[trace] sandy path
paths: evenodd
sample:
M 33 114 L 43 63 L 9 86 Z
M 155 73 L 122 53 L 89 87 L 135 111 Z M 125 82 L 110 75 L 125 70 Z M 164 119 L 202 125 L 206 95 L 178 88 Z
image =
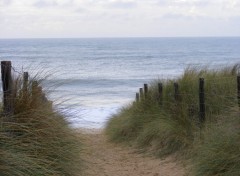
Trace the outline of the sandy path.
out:
M 85 132 L 82 136 L 84 144 L 84 151 L 83 158 L 85 162 L 84 176 L 184 176 L 184 169 L 175 162 L 170 158 L 163 160 L 158 159 L 143 155 L 135 152 L 133 149 L 119 145 L 113 144 L 108 142 L 103 134 L 99 132 Z

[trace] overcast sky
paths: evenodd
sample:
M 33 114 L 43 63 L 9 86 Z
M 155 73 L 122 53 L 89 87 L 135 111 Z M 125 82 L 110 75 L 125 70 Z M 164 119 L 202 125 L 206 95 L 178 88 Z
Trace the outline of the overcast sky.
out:
M 240 36 L 240 0 L 0 0 L 0 38 L 47 38 L 84 37 L 164 37 L 187 36 Z

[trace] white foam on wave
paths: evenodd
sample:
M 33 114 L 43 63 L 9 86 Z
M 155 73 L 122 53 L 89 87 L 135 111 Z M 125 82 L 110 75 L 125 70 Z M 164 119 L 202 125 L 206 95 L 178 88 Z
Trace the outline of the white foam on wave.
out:
M 120 106 L 121 105 L 114 105 L 116 106 L 107 107 L 81 108 L 68 108 L 64 113 L 64 114 L 72 127 L 75 128 L 80 128 L 78 127 L 85 128 L 104 128 L 106 124 L 109 119 L 114 114 L 119 110 Z

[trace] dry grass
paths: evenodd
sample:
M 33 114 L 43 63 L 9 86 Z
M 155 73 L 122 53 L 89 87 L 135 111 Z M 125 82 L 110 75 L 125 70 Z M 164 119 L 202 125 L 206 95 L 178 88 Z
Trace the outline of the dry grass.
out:
M 5 115 L 2 111 L 0 118 L 1 125 L 0 128 L 0 175 L 5 176 L 27 176 L 31 175 L 38 176 L 47 176 L 51 175 L 60 176 L 68 176 L 81 175 L 81 169 L 80 148 L 81 144 L 75 134 L 69 126 L 63 115 L 52 108 L 51 102 L 47 101 L 44 96 L 44 92 L 43 92 L 33 85 L 40 81 L 35 79 L 40 76 L 35 76 L 24 88 L 21 78 L 15 79 L 15 93 L 16 97 L 14 100 L 14 111 L 12 115 Z

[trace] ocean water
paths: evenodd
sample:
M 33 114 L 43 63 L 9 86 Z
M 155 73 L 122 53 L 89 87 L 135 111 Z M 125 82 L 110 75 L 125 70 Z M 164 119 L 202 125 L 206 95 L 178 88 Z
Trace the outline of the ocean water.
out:
M 148 83 L 155 79 L 162 78 L 172 78 L 181 75 L 186 67 L 190 65 L 195 66 L 200 66 L 219 67 L 239 63 L 240 59 L 240 37 L 233 37 L 229 38 L 123 38 L 69 39 L 0 39 L 0 60 L 11 60 L 16 73 L 23 71 L 29 71 L 31 75 L 40 74 L 44 75 L 48 74 L 52 75 L 45 81 L 46 89 L 52 93 L 47 96 L 56 102 L 56 108 L 66 113 L 69 121 L 74 127 L 97 128 L 103 127 L 108 119 L 122 107 L 132 102 L 135 98 L 135 94 L 144 83 Z

